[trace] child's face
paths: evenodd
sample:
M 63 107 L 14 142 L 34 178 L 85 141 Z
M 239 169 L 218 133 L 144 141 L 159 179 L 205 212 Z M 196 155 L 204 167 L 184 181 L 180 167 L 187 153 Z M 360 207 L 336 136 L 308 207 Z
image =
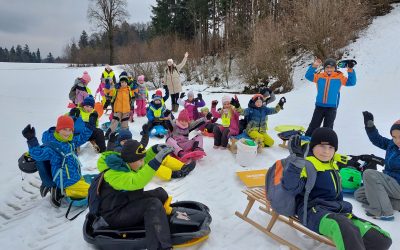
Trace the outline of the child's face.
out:
M 255 106 L 259 108 L 263 105 L 263 101 L 259 99 L 255 102 Z
M 155 99 L 157 100 L 154 100 L 154 103 L 158 105 L 159 104 L 161 104 L 161 101 L 159 99 Z
M 122 81 L 121 82 L 121 87 L 126 87 L 127 86 L 127 82 L 124 80 Z
M 207 110 L 204 110 L 200 112 L 205 116 L 209 113 L 208 112 Z
M 397 147 L 398 146 L 400 149 L 400 130 L 395 130 L 397 129 L 393 130 L 391 134 L 392 134 L 392 136 L 393 140 Z
M 329 145 L 317 144 L 313 149 L 313 153 L 315 157 L 321 161 L 325 162 L 330 161 L 333 157 L 335 153 L 335 149 L 333 146 Z
M 188 96 L 188 101 L 191 101 L 195 98 L 193 96 Z
M 330 75 L 331 74 L 335 71 L 335 67 L 329 65 L 327 66 L 326 66 L 324 70 L 325 70 L 326 73 Z
M 62 138 L 65 140 L 67 140 L 73 132 L 73 130 L 69 128 L 66 128 L 59 130 L 58 133 L 61 137 Z
M 144 82 L 145 81 L 141 79 L 139 80 L 138 81 L 139 84 L 143 84 Z
M 86 105 L 82 108 L 87 112 L 90 113 L 93 111 L 93 107 Z
M 225 109 L 229 109 L 231 106 L 230 102 L 224 102 L 223 105 L 224 110 Z
M 131 163 L 128 163 L 128 164 L 132 170 L 137 171 L 144 163 L 144 158 L 143 158 L 139 160 Z

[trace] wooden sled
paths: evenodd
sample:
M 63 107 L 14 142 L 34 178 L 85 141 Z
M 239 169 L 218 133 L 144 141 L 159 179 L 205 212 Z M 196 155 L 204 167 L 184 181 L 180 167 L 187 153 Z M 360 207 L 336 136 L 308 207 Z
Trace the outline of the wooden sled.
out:
M 312 231 L 303 226 L 299 220 L 295 217 L 289 217 L 280 215 L 274 211 L 271 207 L 269 202 L 266 198 L 265 188 L 263 187 L 261 188 L 257 188 L 247 189 L 241 192 L 247 195 L 248 203 L 243 213 L 236 211 L 235 215 L 255 227 L 262 232 L 278 242 L 287 246 L 291 249 L 300 250 L 300 248 L 288 241 L 283 238 L 272 232 L 272 229 L 276 222 L 278 220 L 285 223 L 291 227 L 305 234 L 313 239 L 334 247 L 335 247 L 334 243 L 331 240 Z M 248 217 L 248 215 L 253 206 L 256 200 L 263 205 L 258 208 L 262 211 L 272 216 L 271 218 L 265 227 L 262 225 Z

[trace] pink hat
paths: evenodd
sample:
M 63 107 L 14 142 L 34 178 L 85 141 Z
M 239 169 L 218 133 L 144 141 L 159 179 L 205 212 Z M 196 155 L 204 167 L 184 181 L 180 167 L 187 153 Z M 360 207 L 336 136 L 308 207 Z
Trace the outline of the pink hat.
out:
M 82 76 L 81 78 L 87 85 L 91 80 L 91 78 L 87 71 L 84 71 Z
M 189 122 L 190 120 L 189 121 L 189 116 L 185 108 L 184 110 L 183 110 L 179 113 L 178 120 L 179 121 L 184 121 Z
M 223 96 L 222 99 L 222 104 L 227 103 L 225 102 L 230 102 L 231 100 L 232 99 L 228 96 Z
M 139 75 L 137 79 L 139 81 L 144 81 L 145 78 L 144 75 Z
M 156 90 L 155 95 L 157 96 L 161 96 L 162 98 L 162 91 L 160 90 Z

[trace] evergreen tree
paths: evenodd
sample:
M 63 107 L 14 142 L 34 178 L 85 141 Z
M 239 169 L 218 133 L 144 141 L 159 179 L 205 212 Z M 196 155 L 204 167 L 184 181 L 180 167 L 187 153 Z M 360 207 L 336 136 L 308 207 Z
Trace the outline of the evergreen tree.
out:
M 51 53 L 50 51 L 49 53 L 46 58 L 46 60 L 45 58 L 46 63 L 54 63 L 54 58 L 52 54 Z
M 22 62 L 32 62 L 32 60 L 29 48 L 30 47 L 26 44 L 25 43 L 24 50 L 23 48 L 21 59 L 22 57 Z
M 10 62 L 16 62 L 16 51 L 13 45 L 10 50 L 9 61 Z
M 21 59 L 23 59 L 22 57 L 23 51 L 21 45 L 17 45 L 16 50 L 16 55 L 15 62 L 20 62 L 24 61 Z
M 42 62 L 41 55 L 39 48 L 38 48 L 36 52 L 36 61 L 37 63 L 41 63 Z
M 83 30 L 78 43 L 80 49 L 86 48 L 89 44 L 88 39 L 88 35 L 85 30 Z

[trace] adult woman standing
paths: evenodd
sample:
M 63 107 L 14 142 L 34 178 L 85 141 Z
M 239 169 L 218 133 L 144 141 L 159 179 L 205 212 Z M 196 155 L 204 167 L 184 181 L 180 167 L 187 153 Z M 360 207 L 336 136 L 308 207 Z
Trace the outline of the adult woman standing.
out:
M 181 63 L 177 65 L 173 63 L 173 59 L 168 59 L 167 61 L 167 65 L 168 65 L 165 70 L 164 81 L 164 85 L 167 85 L 171 96 L 172 111 L 177 113 L 179 106 L 177 102 L 179 95 L 182 90 L 182 87 L 179 75 L 179 71 L 183 68 L 186 63 L 188 55 L 190 55 L 186 52 L 183 59 Z

